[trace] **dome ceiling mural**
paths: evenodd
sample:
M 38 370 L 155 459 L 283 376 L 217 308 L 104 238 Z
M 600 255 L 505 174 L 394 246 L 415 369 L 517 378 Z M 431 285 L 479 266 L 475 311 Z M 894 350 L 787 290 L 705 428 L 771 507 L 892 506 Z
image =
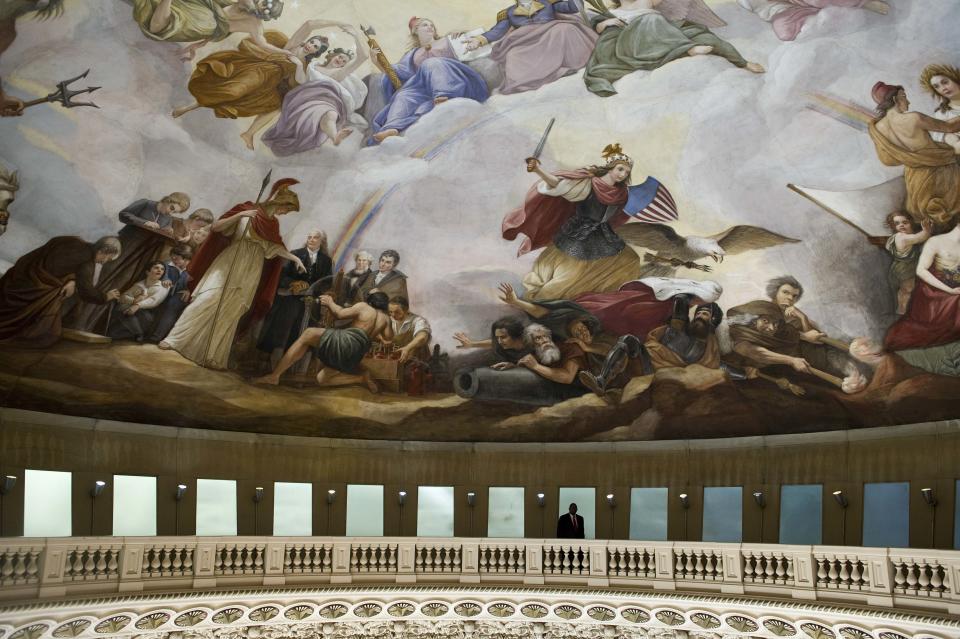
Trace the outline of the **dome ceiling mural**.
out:
M 414 0 L 408 2 L 307 0 L 4 0 L 0 5 L 0 388 L 4 407 L 164 425 L 336 437 L 462 441 L 607 441 L 762 435 L 957 419 L 960 367 L 960 50 L 952 33 L 960 5 L 932 0 Z

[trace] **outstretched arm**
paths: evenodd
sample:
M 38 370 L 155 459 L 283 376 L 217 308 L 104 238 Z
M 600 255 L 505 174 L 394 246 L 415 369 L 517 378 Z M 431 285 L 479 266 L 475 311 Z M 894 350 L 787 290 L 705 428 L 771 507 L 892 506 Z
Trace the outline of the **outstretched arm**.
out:
M 369 56 L 368 49 L 363 44 L 360 32 L 353 25 L 340 25 L 341 30 L 351 36 L 355 44 L 355 54 L 354 58 L 349 64 L 345 66 L 343 70 L 345 75 L 351 73 L 368 60 Z
M 491 348 L 493 344 L 491 339 L 481 340 L 472 340 L 465 332 L 458 332 L 453 335 L 453 337 L 458 343 L 457 348 L 465 349 L 474 348 Z
M 916 114 L 920 128 L 928 131 L 948 133 L 956 133 L 960 132 L 960 117 L 953 118 L 949 120 L 943 121 L 921 113 Z
M 528 158 L 526 161 L 527 171 L 535 173 L 551 188 L 556 188 L 560 181 L 562 179 L 542 169 L 540 161 L 535 158 Z
M 536 304 L 518 298 L 512 286 L 507 283 L 501 283 L 499 286 L 500 295 L 499 299 L 504 303 L 520 310 L 534 318 L 539 319 L 547 315 L 549 311 L 545 308 Z
M 285 48 L 289 51 L 293 51 L 307 40 L 312 33 L 322 28 L 343 25 L 339 22 L 330 20 L 313 19 L 305 22 L 296 30 L 290 38 Z
M 902 252 L 908 247 L 925 242 L 931 236 L 932 223 L 928 220 L 924 220 L 921 224 L 921 231 L 913 234 L 908 234 L 900 233 L 896 234 L 894 242 L 898 250 Z

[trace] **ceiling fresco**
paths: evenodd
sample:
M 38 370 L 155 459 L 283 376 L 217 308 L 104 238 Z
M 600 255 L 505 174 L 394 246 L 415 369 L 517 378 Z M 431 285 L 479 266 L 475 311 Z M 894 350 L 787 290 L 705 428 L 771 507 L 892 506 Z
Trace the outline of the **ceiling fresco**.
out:
M 152 424 L 319 436 L 450 441 L 616 441 L 790 433 L 955 419 L 960 410 L 960 48 L 953 34 L 960 4 L 934 0 L 171 0 L 0 0 L 0 404 L 8 407 Z

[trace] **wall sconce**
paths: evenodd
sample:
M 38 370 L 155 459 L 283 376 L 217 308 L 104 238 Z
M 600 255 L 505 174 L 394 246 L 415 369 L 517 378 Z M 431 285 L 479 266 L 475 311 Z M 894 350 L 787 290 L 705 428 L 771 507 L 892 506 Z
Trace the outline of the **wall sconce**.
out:
M 253 498 L 254 503 L 258 504 L 262 501 L 264 492 L 264 487 L 256 487 Z
M 328 489 L 326 497 L 326 516 L 325 533 L 328 537 L 330 535 L 331 513 L 332 506 L 336 499 L 336 489 Z
M 846 545 L 846 522 L 847 510 L 849 503 L 842 490 L 837 490 L 832 493 L 836 502 L 842 511 L 841 529 L 842 545 Z
M 406 503 L 407 492 L 403 490 L 398 492 L 399 518 L 399 527 L 398 534 L 403 536 L 403 516 L 405 501 Z
M 690 504 L 688 494 L 686 493 L 680 493 L 679 498 L 684 515 L 683 518 L 683 541 L 687 541 L 688 537 L 688 517 Z
M 90 506 L 90 526 L 89 535 L 93 536 L 94 532 L 95 512 L 95 506 L 96 498 L 101 495 L 106 485 L 106 482 L 102 480 L 96 480 L 93 485 L 89 493 L 91 499 Z
M 259 535 L 259 506 L 264 494 L 264 488 L 257 486 L 254 491 L 253 500 L 255 507 L 254 536 Z
M 765 496 L 762 491 L 752 493 L 754 500 L 760 511 L 759 538 L 761 544 L 764 540 L 764 512 L 766 504 Z
M 468 535 L 472 537 L 473 536 L 474 522 L 474 510 L 476 503 L 476 493 L 472 491 L 466 494 L 466 498 L 469 509 L 469 524 Z
M 187 490 L 187 486 L 181 483 L 177 485 L 176 491 L 174 495 L 175 503 L 175 534 L 180 535 L 180 504 Z
M 609 493 L 606 495 L 606 499 L 610 512 L 610 539 L 616 538 L 615 531 L 615 511 L 617 504 L 614 493 Z
M 544 517 L 546 500 L 545 499 L 545 493 L 539 491 L 536 495 L 537 504 L 540 510 L 540 538 L 544 537 L 544 531 L 545 521 Z
M 933 488 L 921 488 L 921 494 L 925 503 L 930 507 L 931 515 L 930 548 L 934 548 L 936 540 L 935 536 L 936 528 L 936 508 L 938 504 L 938 501 L 935 496 Z
M 14 490 L 17 482 L 17 477 L 13 475 L 6 475 L 0 487 L 0 537 L 4 537 L 3 528 L 3 517 L 4 513 L 3 506 L 3 497 Z

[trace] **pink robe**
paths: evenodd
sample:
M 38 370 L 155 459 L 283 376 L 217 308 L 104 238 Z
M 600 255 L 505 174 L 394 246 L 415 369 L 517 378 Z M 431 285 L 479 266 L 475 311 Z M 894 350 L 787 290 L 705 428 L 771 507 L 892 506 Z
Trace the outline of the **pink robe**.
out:
M 753 10 L 766 19 L 770 21 L 777 36 L 783 41 L 793 41 L 798 35 L 808 19 L 816 15 L 823 9 L 828 7 L 861 8 L 869 0 L 779 0 L 774 4 L 787 6 L 783 9 L 775 10 L 773 17 L 768 17 L 772 12 Z

